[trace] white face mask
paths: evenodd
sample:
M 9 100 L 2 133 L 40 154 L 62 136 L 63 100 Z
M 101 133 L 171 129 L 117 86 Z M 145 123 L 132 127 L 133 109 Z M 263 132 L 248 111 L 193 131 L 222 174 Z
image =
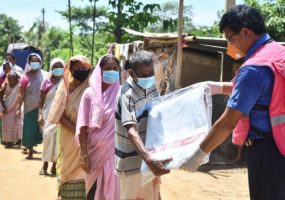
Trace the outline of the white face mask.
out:
M 138 85 L 143 88 L 145 89 L 149 89 L 151 87 L 155 84 L 155 76 L 150 76 L 152 77 L 142 78 L 137 78 L 138 80 Z
M 33 70 L 36 70 L 40 68 L 41 67 L 41 63 L 39 62 L 31 62 L 30 65 Z
M 103 81 L 108 84 L 113 84 L 117 81 L 119 80 L 119 72 L 117 71 L 103 71 Z
M 52 70 L 52 74 L 55 76 L 62 76 L 64 73 L 64 68 L 56 68 Z

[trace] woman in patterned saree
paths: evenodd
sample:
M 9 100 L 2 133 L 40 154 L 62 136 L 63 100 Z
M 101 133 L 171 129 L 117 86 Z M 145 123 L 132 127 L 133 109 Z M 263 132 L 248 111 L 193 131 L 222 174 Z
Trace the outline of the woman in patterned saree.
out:
M 54 97 L 48 117 L 48 123 L 57 123 L 59 126 L 59 131 L 60 135 L 59 139 L 60 149 L 60 153 L 57 165 L 57 172 L 59 176 L 60 183 L 59 190 L 59 194 L 62 200 L 69 200 L 73 199 L 82 200 L 86 200 L 85 183 L 84 179 L 86 174 L 81 168 L 80 153 L 80 148 L 75 142 L 75 131 L 78 111 L 81 98 L 84 91 L 88 86 L 88 79 L 91 69 L 91 65 L 88 59 L 83 56 L 73 56 L 67 63 L 64 73 L 64 81 L 60 84 Z

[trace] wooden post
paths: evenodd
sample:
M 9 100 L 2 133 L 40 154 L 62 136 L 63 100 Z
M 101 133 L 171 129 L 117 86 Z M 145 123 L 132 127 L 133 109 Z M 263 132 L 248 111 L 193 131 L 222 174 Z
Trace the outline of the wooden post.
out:
M 225 12 L 227 12 L 228 11 L 236 5 L 236 0 L 226 0 L 225 3 Z
M 175 89 L 179 89 L 181 87 L 181 83 L 182 59 L 183 55 L 182 54 L 182 44 L 183 26 L 183 0 L 179 0 L 179 8 L 178 25 L 178 41 L 177 58 L 176 74 Z

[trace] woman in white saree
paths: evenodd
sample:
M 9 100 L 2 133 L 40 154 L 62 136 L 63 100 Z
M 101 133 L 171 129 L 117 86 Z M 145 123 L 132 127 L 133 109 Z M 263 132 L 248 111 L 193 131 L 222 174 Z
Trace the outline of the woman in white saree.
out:
M 42 154 L 43 166 L 40 171 L 40 175 L 47 175 L 48 162 L 53 162 L 51 170 L 51 175 L 56 176 L 56 166 L 57 156 L 56 145 L 57 129 L 57 125 L 49 123 L 47 121 L 48 114 L 59 84 L 62 78 L 64 72 L 64 68 L 65 64 L 63 60 L 59 58 L 54 58 L 50 64 L 50 76 L 43 81 L 41 85 L 41 95 L 39 105 L 39 113 L 38 118 L 39 126 L 41 127 L 43 136 L 43 152 Z

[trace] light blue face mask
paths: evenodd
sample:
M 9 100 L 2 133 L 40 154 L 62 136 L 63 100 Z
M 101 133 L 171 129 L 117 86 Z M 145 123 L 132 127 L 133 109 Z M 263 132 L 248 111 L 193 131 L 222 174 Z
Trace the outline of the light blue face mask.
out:
M 103 71 L 103 82 L 109 84 L 113 84 L 117 81 L 119 80 L 119 72 L 117 71 Z
M 64 68 L 56 68 L 52 70 L 52 74 L 55 76 L 62 76 L 64 73 Z
M 41 63 L 39 62 L 31 62 L 30 65 L 33 70 L 36 70 L 40 68 L 41 67 Z
M 138 85 L 143 88 L 145 89 L 149 89 L 151 87 L 155 84 L 155 76 L 150 76 L 152 77 L 142 78 L 137 78 L 138 80 Z

